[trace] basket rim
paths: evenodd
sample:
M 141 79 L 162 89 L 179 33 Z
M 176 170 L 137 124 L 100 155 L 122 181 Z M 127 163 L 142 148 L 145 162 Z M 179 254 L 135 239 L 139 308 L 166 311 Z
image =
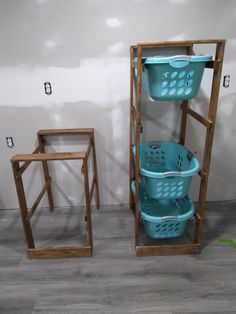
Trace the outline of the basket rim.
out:
M 140 214 L 141 218 L 149 222 L 156 223 L 164 223 L 179 222 L 181 223 L 186 221 L 192 217 L 194 213 L 195 210 L 194 209 L 193 203 L 189 196 L 188 195 L 188 200 L 187 198 L 186 202 L 189 202 L 190 209 L 184 214 L 176 216 L 176 218 L 170 219 L 164 219 L 161 217 L 148 215 L 148 214 L 141 210 L 140 209 Z
M 190 62 L 205 62 L 212 61 L 213 58 L 212 55 L 208 55 L 201 54 L 197 55 L 176 55 L 166 56 L 162 55 L 158 56 L 142 57 L 142 63 L 147 64 L 169 64 L 170 61 L 174 60 L 174 58 L 176 58 L 180 59 L 182 56 L 183 60 L 184 58 L 188 58 Z M 135 63 L 137 63 L 139 58 L 135 57 L 134 60 Z
M 191 198 L 187 194 L 183 197 L 178 200 L 185 199 L 184 202 L 188 203 L 186 206 L 190 207 L 189 208 L 187 212 L 183 214 L 181 214 L 172 219 L 164 219 L 162 218 L 166 216 L 152 216 L 146 213 L 142 209 L 142 205 L 145 201 L 143 197 L 140 197 L 144 195 L 143 194 L 145 188 L 143 183 L 141 183 L 140 185 L 139 183 L 140 194 L 139 198 L 140 214 L 141 218 L 149 222 L 157 223 L 172 222 L 174 221 L 183 222 L 191 218 L 194 214 L 195 210 L 193 202 Z M 152 202 L 152 204 L 156 204 L 157 207 L 159 202 L 160 204 L 160 200 L 151 199 L 149 196 L 146 201 L 147 202 Z M 132 184 L 132 190 L 134 194 L 135 192 L 135 181 L 133 181 Z M 172 200 L 170 199 L 173 203 L 173 198 Z
M 180 177 L 188 177 L 197 174 L 199 170 L 200 166 L 198 159 L 192 154 L 190 150 L 186 149 L 186 147 L 180 144 L 170 141 L 166 141 L 162 142 L 158 141 L 151 141 L 149 142 L 141 143 L 140 145 L 140 149 L 142 145 L 143 146 L 149 145 L 154 142 L 159 143 L 173 144 L 174 145 L 179 146 L 187 152 L 185 153 L 191 153 L 192 155 L 192 160 L 194 165 L 192 169 L 190 170 L 179 171 L 177 176 Z M 141 167 L 141 164 L 140 167 L 140 173 L 141 175 L 153 178 L 163 178 L 163 179 L 167 177 L 166 174 L 168 173 L 158 172 L 154 172 Z M 136 148 L 134 145 L 133 149 L 133 153 L 135 156 L 136 152 Z
M 184 58 L 188 58 L 191 63 L 201 62 L 205 62 L 212 61 L 212 56 L 210 55 L 195 55 L 191 56 L 187 55 L 177 55 L 173 56 L 158 56 L 143 58 L 143 61 L 145 65 L 148 64 L 169 64 L 170 61 L 174 60 L 174 58 L 181 60 L 181 56 L 182 57 L 184 61 Z

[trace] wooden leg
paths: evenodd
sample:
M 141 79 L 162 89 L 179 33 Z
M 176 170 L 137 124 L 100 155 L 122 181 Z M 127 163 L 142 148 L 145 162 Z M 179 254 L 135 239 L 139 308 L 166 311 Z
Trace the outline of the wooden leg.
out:
M 140 223 L 139 208 L 139 203 L 137 206 L 137 201 L 135 204 L 135 217 L 134 215 L 135 221 L 135 244 L 136 246 L 140 245 Z M 138 206 L 138 208 L 136 207 Z
M 198 215 L 200 219 L 199 223 L 197 222 L 196 221 L 195 232 L 194 241 L 195 243 L 199 243 L 200 242 L 201 232 L 201 227 L 203 216 L 207 192 L 208 175 L 202 175 L 200 186 L 199 196 L 197 209 L 196 211 L 196 215 Z
M 51 185 L 51 183 L 50 184 L 47 189 L 48 198 L 50 211 L 52 212 L 54 208 L 54 204 L 52 192 Z M 49 173 L 47 161 L 42 161 L 43 170 L 44 174 L 45 182 L 48 182 L 48 179 L 50 179 L 50 183 L 51 181 L 52 183 L 51 176 L 50 178 Z M 39 144 L 43 143 L 43 144 L 41 152 L 44 153 L 45 153 L 45 144 L 44 139 L 40 136 L 38 134 L 38 138 Z
M 129 205 L 132 210 L 134 210 L 135 206 L 134 202 L 134 198 L 131 186 L 132 186 L 133 176 L 134 165 L 133 160 L 133 154 L 132 150 L 133 144 L 134 122 L 134 103 L 133 99 L 134 93 L 134 68 L 133 64 L 134 60 L 134 52 L 132 46 L 130 49 L 130 134 L 129 153 Z
M 137 52 L 138 60 L 137 80 L 136 97 L 136 110 L 135 114 L 136 124 L 136 128 L 135 133 L 136 131 L 135 146 L 136 150 L 135 161 L 135 211 L 135 243 L 136 247 L 140 245 L 140 233 L 139 216 L 140 218 L 139 211 L 139 177 L 140 173 L 139 171 L 140 153 L 141 131 L 142 133 L 141 112 L 141 87 L 142 65 L 142 49 L 143 48 L 139 47 Z
M 93 155 L 93 168 L 95 179 L 96 198 L 96 208 L 99 209 L 100 207 L 100 201 L 99 192 L 98 175 L 97 168 L 96 151 L 95 144 L 94 131 L 91 136 L 92 137 L 92 141 L 93 145 L 92 143 Z
M 84 163 L 84 183 L 85 191 L 86 209 L 87 226 L 88 230 L 88 245 L 92 247 L 93 247 L 93 242 L 92 227 L 91 212 L 91 208 L 89 190 L 89 185 L 88 168 L 87 159 L 85 159 L 83 165 Z
M 199 244 L 200 244 L 201 232 L 202 223 L 201 220 L 196 220 L 195 226 L 194 237 L 194 243 Z
M 19 163 L 12 163 L 13 172 L 15 181 L 16 188 L 19 204 L 22 221 L 26 240 L 27 245 L 28 249 L 32 249 L 35 248 L 32 232 L 30 222 L 26 220 L 26 219 L 28 212 L 23 183 L 21 176 L 18 172 L 19 168 L 20 168 Z
M 181 124 L 180 137 L 180 141 L 179 141 L 181 145 L 184 145 L 185 144 L 185 140 L 187 124 L 187 109 L 189 105 L 189 102 L 186 100 L 184 100 L 181 106 L 182 110 Z

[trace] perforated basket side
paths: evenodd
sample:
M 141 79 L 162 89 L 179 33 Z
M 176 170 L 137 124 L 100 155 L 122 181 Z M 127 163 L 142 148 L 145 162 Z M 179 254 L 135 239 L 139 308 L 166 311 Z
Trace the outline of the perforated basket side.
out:
M 155 239 L 174 238 L 180 236 L 183 232 L 185 228 L 186 224 L 186 221 L 178 222 L 180 221 L 172 220 L 165 222 L 158 223 L 147 221 L 143 219 L 145 230 L 148 236 Z
M 182 56 L 182 60 L 181 58 L 175 60 L 167 57 L 165 58 L 147 58 L 144 63 L 145 75 L 146 76 L 144 80 L 145 84 L 145 91 L 147 88 L 147 80 L 148 82 L 148 86 L 151 98 L 155 100 L 176 100 L 180 99 L 185 100 L 193 98 L 197 96 L 200 86 L 206 62 L 212 59 L 211 55 L 206 57 L 200 56 L 194 61 L 194 58 L 188 61 L 186 58 L 190 56 Z
M 199 169 L 199 163 L 196 157 L 183 146 L 174 142 L 153 142 L 144 143 L 140 144 L 140 173 L 145 176 L 155 178 L 165 178 L 168 176 L 179 176 L 184 177 L 193 175 L 197 173 Z M 135 153 L 135 147 L 134 149 L 134 155 Z

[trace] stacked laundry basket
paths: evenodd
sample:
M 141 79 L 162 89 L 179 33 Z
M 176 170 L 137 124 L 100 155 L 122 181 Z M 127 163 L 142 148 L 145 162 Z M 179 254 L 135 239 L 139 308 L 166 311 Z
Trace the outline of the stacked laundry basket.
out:
M 182 145 L 172 142 L 149 142 L 140 144 L 140 173 L 141 177 L 139 189 L 140 202 L 139 200 L 140 214 L 141 218 L 144 224 L 147 235 L 153 238 L 172 238 L 181 235 L 183 231 L 187 220 L 193 216 L 194 212 L 194 207 L 191 198 L 187 195 L 193 174 L 194 175 L 199 171 L 199 163 L 195 156 Z M 135 186 L 133 182 L 132 190 L 135 191 Z
M 192 177 L 199 172 L 199 163 L 196 157 L 183 145 L 173 142 L 152 141 L 147 143 L 140 143 L 139 148 L 139 205 L 140 217 L 144 225 L 146 233 L 149 237 L 156 239 L 170 238 L 174 238 L 179 236 L 183 233 L 187 220 L 193 216 L 195 211 L 193 203 L 188 193 Z M 142 85 L 142 90 L 147 93 L 152 100 L 157 101 L 167 101 L 180 100 L 185 101 L 195 97 L 198 93 L 206 63 L 213 59 L 210 55 L 180 55 L 176 56 L 162 56 L 142 58 L 142 74 L 141 79 Z M 134 144 L 132 153 L 135 160 L 137 147 Z M 132 190 L 135 195 L 135 181 L 132 182 Z M 139 59 L 135 58 L 133 63 L 137 65 Z M 135 72 L 137 76 L 137 66 Z

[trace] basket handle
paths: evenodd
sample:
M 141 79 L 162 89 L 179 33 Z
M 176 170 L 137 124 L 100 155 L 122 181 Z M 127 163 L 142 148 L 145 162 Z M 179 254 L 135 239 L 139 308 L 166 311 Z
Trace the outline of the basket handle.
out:
M 172 176 L 181 176 L 181 172 L 177 171 L 171 171 L 167 172 L 163 173 L 163 174 L 165 177 Z
M 160 220 L 171 220 L 176 219 L 179 217 L 177 216 L 164 216 L 160 218 L 162 219 Z
M 181 55 L 177 55 L 179 56 L 174 56 L 170 57 L 169 65 L 175 68 L 181 68 L 185 67 L 189 64 L 191 60 L 191 56 Z
M 153 141 L 149 142 L 149 147 L 152 149 L 156 149 L 161 147 L 161 142 L 159 141 Z

